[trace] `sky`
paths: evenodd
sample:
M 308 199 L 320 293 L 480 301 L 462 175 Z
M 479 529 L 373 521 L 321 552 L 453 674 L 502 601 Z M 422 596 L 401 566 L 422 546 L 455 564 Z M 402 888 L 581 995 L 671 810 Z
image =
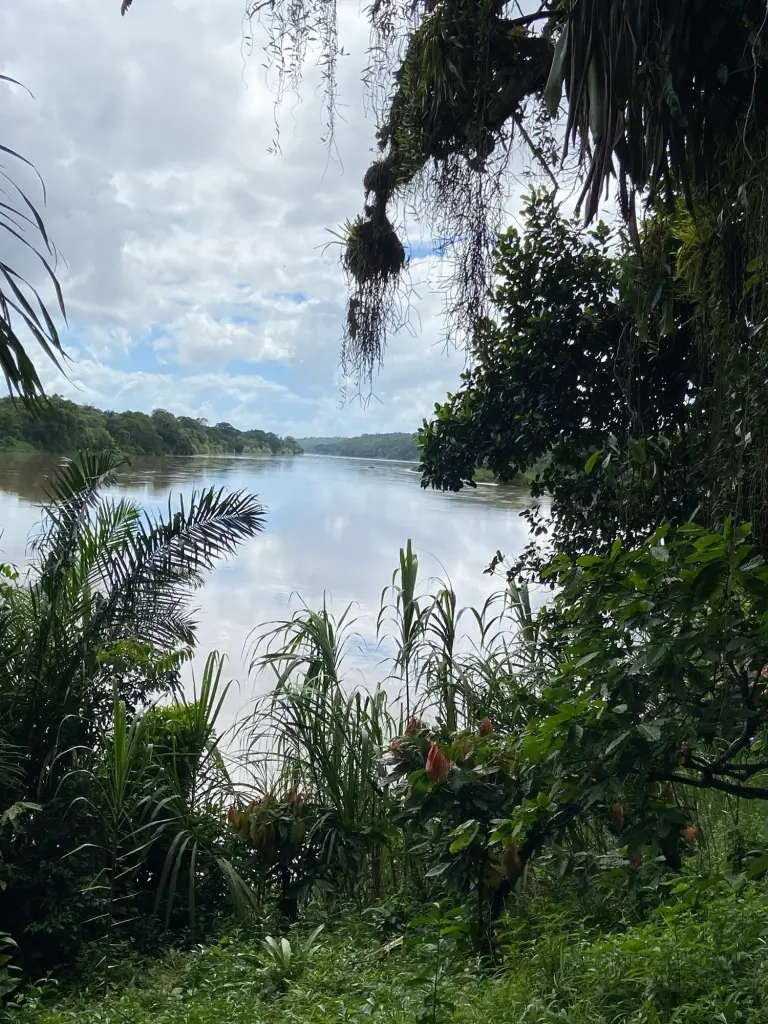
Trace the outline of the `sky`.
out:
M 60 267 L 70 326 L 61 334 L 71 360 L 65 378 L 48 365 L 40 368 L 47 391 L 102 408 L 171 411 L 299 437 L 415 429 L 457 383 L 466 356 L 442 344 L 438 269 L 425 258 L 411 261 L 415 293 L 411 329 L 392 338 L 370 402 L 342 401 L 339 356 L 346 290 L 331 232 L 362 209 L 362 177 L 374 150 L 375 123 L 359 79 L 369 37 L 366 20 L 355 0 L 340 0 L 340 39 L 349 56 L 339 62 L 336 149 L 330 153 L 325 141 L 318 71 L 310 68 L 299 98 L 288 96 L 275 115 L 274 78 L 264 69 L 265 32 L 256 30 L 254 54 L 244 61 L 242 47 L 243 0 L 136 0 L 125 18 L 119 17 L 120 0 L 5 0 L 0 9 L 5 62 L 0 71 L 23 82 L 34 95 L 2 83 L 3 142 L 35 163 L 47 185 L 46 226 L 67 264 Z M 417 252 L 428 251 L 429 244 L 412 225 L 408 235 Z M 35 181 L 14 167 L 14 175 L 39 199 Z M 274 152 L 275 116 L 280 128 L 280 152 Z

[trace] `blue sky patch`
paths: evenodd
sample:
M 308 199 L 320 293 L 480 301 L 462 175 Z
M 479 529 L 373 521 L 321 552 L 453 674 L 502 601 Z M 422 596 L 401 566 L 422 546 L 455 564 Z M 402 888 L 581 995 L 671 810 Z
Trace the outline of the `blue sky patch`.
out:
M 303 304 L 309 301 L 309 296 L 303 292 L 297 291 L 287 292 L 272 292 L 267 294 L 266 298 L 274 300 L 286 300 L 296 304 Z

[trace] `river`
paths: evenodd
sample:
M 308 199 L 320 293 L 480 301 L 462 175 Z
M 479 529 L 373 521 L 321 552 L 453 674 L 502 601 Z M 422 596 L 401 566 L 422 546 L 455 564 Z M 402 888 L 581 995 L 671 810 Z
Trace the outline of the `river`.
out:
M 254 627 L 288 616 L 304 602 L 313 607 L 321 607 L 324 597 L 337 615 L 352 601 L 356 635 L 346 666 L 372 682 L 380 676 L 381 651 L 376 648 L 375 626 L 383 587 L 390 583 L 400 547 L 410 538 L 420 561 L 420 576 L 450 579 L 461 605 L 480 606 L 500 584 L 482 573 L 498 548 L 510 557 L 520 552 L 529 537 L 521 512 L 529 501 L 525 491 L 488 485 L 450 495 L 421 489 L 418 474 L 407 464 L 305 455 L 296 457 L 207 456 L 135 461 L 120 471 L 117 485 L 109 492 L 138 500 L 145 506 L 167 505 L 168 493 L 189 495 L 192 490 L 211 486 L 254 491 L 268 511 L 264 533 L 244 545 L 233 560 L 219 567 L 195 598 L 199 624 L 197 671 L 210 649 L 228 655 L 227 676 L 241 681 L 228 698 L 228 718 L 250 698 L 258 684 L 247 680 L 245 650 Z M 39 520 L 45 477 L 57 464 L 51 456 L 4 456 L 0 458 L 0 557 L 21 567 L 26 563 L 29 534 Z

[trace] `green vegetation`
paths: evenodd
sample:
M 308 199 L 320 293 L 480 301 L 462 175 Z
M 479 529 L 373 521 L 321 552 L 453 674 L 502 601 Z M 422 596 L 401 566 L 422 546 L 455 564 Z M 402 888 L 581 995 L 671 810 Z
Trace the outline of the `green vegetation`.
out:
M 288 621 L 256 626 L 250 642 L 253 700 L 229 736 L 216 728 L 225 695 L 220 657 L 212 653 L 193 698 L 182 695 L 178 675 L 195 642 L 187 602 L 209 568 L 262 528 L 262 510 L 253 496 L 202 493 L 161 520 L 100 496 L 117 458 L 89 455 L 65 466 L 54 484 L 28 579 L 3 566 L 0 608 L 0 984 L 6 1016 L 30 1023 L 379 1020 L 461 1022 L 766 1022 L 764 954 L 768 916 L 768 518 L 765 475 L 768 294 L 765 202 L 767 42 L 764 2 L 559 0 L 522 15 L 517 5 L 457 0 L 407 4 L 384 0 L 369 8 L 374 34 L 367 80 L 394 72 L 379 130 L 380 157 L 366 173 L 364 212 L 338 236 L 350 288 L 343 365 L 365 379 L 380 363 L 388 333 L 401 328 L 407 255 L 388 214 L 415 204 L 456 259 L 446 322 L 471 340 L 467 373 L 418 434 L 424 485 L 455 490 L 475 482 L 478 468 L 505 480 L 528 472 L 532 497 L 552 495 L 551 517 L 528 510 L 531 544 L 513 566 L 498 551 L 487 571 L 501 571 L 502 589 L 478 609 L 460 609 L 450 585 L 425 580 L 409 542 L 382 597 L 377 626 L 383 669 L 362 682 L 344 667 L 356 631 L 352 611 L 304 608 Z M 565 91 L 566 132 L 587 225 L 563 217 L 556 193 L 531 188 L 520 229 L 498 235 L 499 187 L 517 135 L 552 181 L 558 164 L 552 133 Z M 272 21 L 269 54 L 295 83 L 310 40 L 320 40 L 331 100 L 337 51 L 336 3 L 278 0 L 248 6 Z M 37 379 L 8 328 L 9 306 L 0 293 L 0 353 L 11 387 L 34 394 Z M 615 174 L 624 229 L 595 224 L 599 196 Z M 35 341 L 52 350 L 13 282 L 0 270 Z M 528 582 L 551 587 L 550 602 L 533 614 Z
M 48 234 L 36 205 L 27 193 L 13 181 L 12 169 L 34 168 L 26 158 L 6 145 L 1 146 L 7 162 L 3 169 L 3 198 L 0 204 L 0 235 L 4 243 L 0 269 L 0 367 L 10 392 L 28 401 L 43 395 L 43 387 L 34 361 L 29 354 L 30 344 L 60 369 L 65 360 L 57 328 L 39 289 L 30 283 L 29 258 L 53 293 L 55 304 L 54 315 L 66 316 L 63 296 L 56 272 L 59 254 Z M 0 74 L 2 88 L 22 85 L 18 81 L 4 74 Z M 17 259 L 24 269 L 24 274 L 12 265 Z M 45 188 L 38 174 L 43 202 L 45 198 Z
M 298 454 L 302 448 L 291 438 L 281 438 L 272 433 L 256 430 L 240 431 L 225 421 L 212 426 L 202 420 L 183 416 L 177 417 L 165 410 L 157 409 L 150 415 L 139 412 L 104 412 L 90 406 L 81 406 L 54 395 L 43 404 L 31 407 L 9 398 L 0 399 L 0 451 L 72 453 L 82 450 L 113 450 L 128 455 L 190 455 L 207 453 Z
M 401 433 L 366 434 L 356 437 L 322 437 L 298 439 L 296 443 L 306 452 L 311 454 L 383 459 L 417 462 L 418 458 L 418 451 L 415 434 Z
M 526 900 L 525 916 L 508 929 L 495 961 L 479 962 L 467 949 L 459 919 L 441 921 L 438 912 L 399 933 L 397 920 L 403 905 L 386 904 L 355 926 L 356 908 L 348 907 L 344 925 L 333 934 L 321 933 L 313 955 L 291 971 L 276 970 L 255 939 L 228 936 L 209 947 L 168 956 L 147 971 L 130 962 L 123 967 L 123 984 L 102 1001 L 89 990 L 51 1010 L 34 1007 L 38 1024 L 103 1024 L 126 1020 L 134 1024 L 250 1024 L 254 1021 L 368 1022 L 372 1018 L 390 1024 L 419 1020 L 479 1024 L 490 1020 L 510 1024 L 521 1021 L 608 1022 L 642 1020 L 660 1024 L 673 1020 L 691 1023 L 725 1021 L 765 1021 L 766 985 L 762 951 L 768 924 L 768 896 L 752 886 L 737 894 L 722 887 L 698 908 L 683 903 L 672 911 L 651 913 L 647 922 L 605 934 L 574 891 L 562 886 L 554 897 L 541 893 Z M 438 974 L 437 1001 L 433 981 Z
M 714 510 L 701 508 L 701 496 L 709 490 L 713 468 L 708 451 L 712 393 L 702 385 L 708 372 L 698 346 L 688 304 L 677 308 L 670 296 L 664 337 L 657 317 L 647 328 L 633 314 L 630 297 L 637 270 L 635 257 L 604 224 L 586 232 L 577 218 L 562 218 L 552 193 L 534 190 L 526 199 L 522 230 L 510 229 L 499 241 L 496 257 L 495 317 L 482 320 L 474 333 L 472 366 L 462 376 L 461 386 L 424 424 L 419 436 L 423 484 L 455 491 L 477 479 L 478 466 L 492 472 L 501 480 L 527 478 L 533 498 L 551 495 L 554 513 L 548 538 L 554 551 L 605 551 L 617 536 L 638 540 L 666 520 L 683 521 L 697 511 L 703 519 Z M 730 478 L 724 465 L 718 484 L 725 496 L 748 485 L 757 453 L 746 447 Z M 535 510 L 528 515 L 534 530 L 542 523 Z M 528 567 L 538 571 L 541 561 L 531 557 Z
M 64 463 L 50 490 L 29 574 L 22 579 L 10 565 L 0 566 L 0 709 L 0 921 L 13 929 L 20 963 L 35 975 L 74 959 L 88 936 L 103 937 L 105 965 L 109 964 L 116 923 L 129 909 L 141 919 L 170 906 L 182 868 L 201 881 L 223 867 L 225 881 L 212 881 L 213 888 L 235 884 L 234 868 L 221 858 L 221 840 L 210 826 L 210 786 L 224 784 L 225 774 L 213 740 L 219 665 L 210 659 L 197 699 L 190 704 L 179 695 L 179 671 L 193 649 L 197 629 L 188 604 L 207 571 L 261 530 L 265 514 L 251 494 L 202 491 L 161 516 L 145 513 L 130 500 L 105 500 L 100 492 L 112 479 L 121 459 L 108 452 Z M 138 712 L 159 694 L 177 694 L 172 710 Z M 189 922 L 193 928 L 196 908 L 190 893 Z
M 184 614 L 184 595 L 207 566 L 261 526 L 259 505 L 246 495 L 204 495 L 167 523 L 146 521 L 136 509 L 99 500 L 98 487 L 115 465 L 88 461 L 64 468 L 46 512 L 46 537 L 32 582 L 21 583 L 5 568 L 3 642 L 10 677 L 2 742 L 3 817 L 0 910 L 12 929 L 3 973 L 8 1015 L 48 1024 L 156 1019 L 167 1022 L 361 1018 L 539 1021 L 764 1020 L 764 972 L 757 970 L 768 913 L 766 842 L 768 709 L 763 692 L 768 652 L 768 566 L 755 555 L 744 526 L 665 528 L 635 549 L 615 544 L 607 556 L 560 556 L 545 572 L 560 582 L 554 602 L 533 615 L 526 589 L 510 584 L 475 612 L 459 609 L 450 587 L 419 579 L 419 564 L 409 543 L 383 595 L 377 629 L 389 659 L 369 691 L 345 685 L 345 657 L 356 636 L 353 614 L 306 609 L 253 634 L 250 663 L 263 695 L 245 709 L 232 737 L 216 735 L 223 696 L 220 659 L 212 655 L 192 701 L 177 690 L 177 671 L 194 638 Z M 68 642 L 70 663 L 52 656 Z
M 423 587 L 410 544 L 382 597 L 379 632 L 392 654 L 389 668 L 369 693 L 344 686 L 344 657 L 355 633 L 351 612 L 305 611 L 254 635 L 251 665 L 273 684 L 240 721 L 235 744 L 216 734 L 223 695 L 220 660 L 212 656 L 192 701 L 178 691 L 178 673 L 195 640 L 185 601 L 205 569 L 261 527 L 261 510 L 254 498 L 206 492 L 162 521 L 98 495 L 119 464 L 107 454 L 64 465 L 53 487 L 31 577 L 23 582 L 5 566 L 0 637 L 4 674 L 0 744 L 2 919 L 12 923 L 0 976 L 10 1016 L 29 1021 L 179 1020 L 333 1016 L 473 1020 L 492 1014 L 507 1019 L 617 1020 L 642 1012 L 642 1020 L 698 1020 L 707 1013 L 759 1020 L 764 992 L 755 964 L 768 909 L 764 831 L 766 713 L 761 681 L 768 656 L 768 570 L 750 546 L 747 527 L 663 529 L 635 549 L 614 544 L 608 556 L 561 556 L 546 571 L 560 582 L 555 603 L 533 617 L 525 590 L 511 584 L 468 619 L 447 586 Z M 462 641 L 462 621 L 477 624 L 474 646 Z

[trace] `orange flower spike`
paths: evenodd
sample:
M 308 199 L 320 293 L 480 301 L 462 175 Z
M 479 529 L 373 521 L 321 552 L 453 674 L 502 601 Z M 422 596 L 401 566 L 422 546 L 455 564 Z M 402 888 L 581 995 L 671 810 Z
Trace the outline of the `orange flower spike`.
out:
M 435 741 L 430 740 L 430 745 L 426 763 L 426 773 L 428 778 L 434 782 L 444 782 L 447 777 L 448 769 L 452 764 L 439 748 Z
M 520 848 L 517 843 L 513 843 L 504 848 L 501 858 L 502 867 L 507 878 L 514 889 L 524 871 L 525 865 L 520 855 Z
M 619 832 L 623 829 L 625 821 L 625 806 L 621 803 L 616 803 L 612 806 L 611 815 L 611 829 L 615 832 Z
M 485 716 L 482 720 L 478 728 L 478 736 L 484 737 L 493 733 L 494 729 L 492 721 L 489 716 Z
M 423 728 L 423 724 L 420 719 L 413 717 L 409 719 L 405 729 L 405 735 L 409 736 L 419 731 Z

